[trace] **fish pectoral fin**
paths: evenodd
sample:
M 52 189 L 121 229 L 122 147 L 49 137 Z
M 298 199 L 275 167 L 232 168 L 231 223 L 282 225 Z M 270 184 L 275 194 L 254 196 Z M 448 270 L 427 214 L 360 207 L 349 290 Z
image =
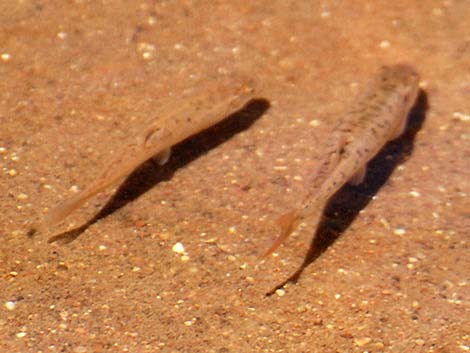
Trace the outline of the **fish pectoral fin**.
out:
M 283 243 L 296 227 L 300 221 L 300 216 L 299 211 L 295 210 L 280 216 L 277 221 L 281 229 L 279 236 L 276 238 L 269 248 L 261 257 L 262 259 L 265 258 L 271 254 Z
M 154 158 L 158 164 L 158 165 L 162 166 L 167 163 L 171 155 L 171 147 L 167 148 L 158 153 Z
M 146 133 L 140 137 L 139 138 L 139 144 L 144 148 L 152 148 L 153 145 L 159 141 L 160 141 L 163 135 L 166 130 L 162 127 L 160 123 L 155 123 L 147 129 Z
M 348 182 L 350 184 L 356 186 L 360 184 L 364 181 L 366 175 L 367 169 L 367 165 L 365 165 L 359 169 L 352 177 Z

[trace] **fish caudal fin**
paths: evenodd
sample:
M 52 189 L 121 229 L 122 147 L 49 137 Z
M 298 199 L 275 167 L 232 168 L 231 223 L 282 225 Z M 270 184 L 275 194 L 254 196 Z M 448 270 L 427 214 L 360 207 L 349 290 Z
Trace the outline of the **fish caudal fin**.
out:
M 42 218 L 42 220 L 37 222 L 32 225 L 27 234 L 28 236 L 32 236 L 39 232 L 44 232 L 50 227 L 62 221 L 71 213 L 82 204 L 86 201 L 87 198 L 80 194 L 67 200 L 53 208 Z
M 80 194 L 67 200 L 51 209 L 44 217 L 42 221 L 42 227 L 47 228 L 58 223 L 62 221 L 71 213 L 80 206 L 89 198 L 84 195 Z
M 298 211 L 294 209 L 294 211 L 289 212 L 280 216 L 277 221 L 281 229 L 279 236 L 273 242 L 268 250 L 263 254 L 261 258 L 265 258 L 274 252 L 287 238 L 293 231 L 297 226 L 300 223 L 301 217 Z

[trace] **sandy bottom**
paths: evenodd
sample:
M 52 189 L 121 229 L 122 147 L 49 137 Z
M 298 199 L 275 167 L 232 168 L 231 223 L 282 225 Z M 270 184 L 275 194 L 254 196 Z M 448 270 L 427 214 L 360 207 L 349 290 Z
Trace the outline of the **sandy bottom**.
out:
M 469 307 L 470 79 L 470 3 L 465 0 L 433 1 L 258 1 L 254 2 L 198 1 L 4 1 L 0 6 L 0 200 L 0 351 L 5 352 L 421 352 L 457 353 L 470 351 Z M 275 218 L 297 206 L 309 188 L 309 177 L 332 128 L 379 65 L 405 61 L 414 65 L 422 78 L 422 93 L 403 137 L 387 145 L 370 166 L 366 181 L 358 187 L 345 187 L 335 196 L 317 233 L 306 223 L 272 256 L 260 265 L 257 258 L 277 234 Z M 27 229 L 49 208 L 86 187 L 101 170 L 154 121 L 180 107 L 187 94 L 212 92 L 221 80 L 241 79 L 256 84 L 260 93 L 245 108 L 221 124 L 176 146 L 169 163 L 161 168 L 150 161 L 121 183 L 97 196 L 49 232 L 27 237 Z M 266 296 L 290 278 L 298 280 Z

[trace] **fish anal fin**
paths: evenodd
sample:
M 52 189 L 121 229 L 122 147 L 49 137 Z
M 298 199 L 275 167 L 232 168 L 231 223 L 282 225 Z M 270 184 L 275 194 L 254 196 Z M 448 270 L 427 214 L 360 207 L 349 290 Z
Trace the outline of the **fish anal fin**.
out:
M 367 165 L 364 165 L 354 174 L 348 182 L 350 184 L 356 186 L 360 184 L 364 181 L 366 175 L 367 169 Z
M 295 210 L 282 215 L 278 218 L 277 222 L 281 229 L 278 237 L 274 241 L 266 252 L 262 256 L 261 258 L 265 258 L 271 254 L 283 243 L 296 227 L 300 221 L 300 216 L 297 210 Z

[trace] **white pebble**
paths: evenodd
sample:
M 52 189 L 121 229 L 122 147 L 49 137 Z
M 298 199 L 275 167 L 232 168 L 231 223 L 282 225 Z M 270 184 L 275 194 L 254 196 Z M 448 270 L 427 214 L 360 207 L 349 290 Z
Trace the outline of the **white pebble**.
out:
M 172 248 L 172 251 L 178 254 L 183 254 L 185 253 L 185 249 L 183 244 L 180 242 L 178 242 L 174 244 Z
M 11 55 L 8 53 L 2 53 L 1 55 L 1 59 L 4 61 L 9 61 L 11 59 Z
M 402 235 L 406 234 L 406 230 L 403 228 L 398 228 L 394 230 L 394 234 L 398 235 Z
M 18 332 L 16 335 L 17 338 L 22 338 L 26 336 L 26 332 Z
M 16 303 L 12 301 L 8 301 L 4 304 L 6 308 L 6 309 L 12 311 L 10 310 L 14 310 L 16 306 Z
M 156 24 L 157 22 L 157 20 L 155 16 L 149 16 L 147 20 L 147 23 L 152 26 Z
M 357 346 L 361 347 L 365 345 L 366 345 L 372 341 L 372 339 L 368 337 L 363 337 L 361 338 L 356 338 L 355 337 L 354 342 Z
M 312 119 L 309 123 L 310 126 L 316 127 L 320 125 L 320 121 L 315 119 L 313 121 Z
M 389 48 L 391 44 L 390 43 L 388 40 L 384 40 L 380 42 L 379 47 L 383 49 L 385 49 Z
M 470 122 L 470 114 L 467 114 L 459 112 L 454 112 L 452 116 L 462 121 L 463 122 Z
M 275 292 L 277 296 L 278 295 L 280 297 L 281 297 L 285 295 L 285 290 L 281 288 L 279 290 L 278 288 Z
M 23 193 L 21 193 L 17 195 L 17 199 L 20 200 L 26 200 L 28 197 L 28 195 Z
M 410 195 L 414 197 L 418 197 L 422 195 L 417 191 L 413 190 L 409 192 Z

